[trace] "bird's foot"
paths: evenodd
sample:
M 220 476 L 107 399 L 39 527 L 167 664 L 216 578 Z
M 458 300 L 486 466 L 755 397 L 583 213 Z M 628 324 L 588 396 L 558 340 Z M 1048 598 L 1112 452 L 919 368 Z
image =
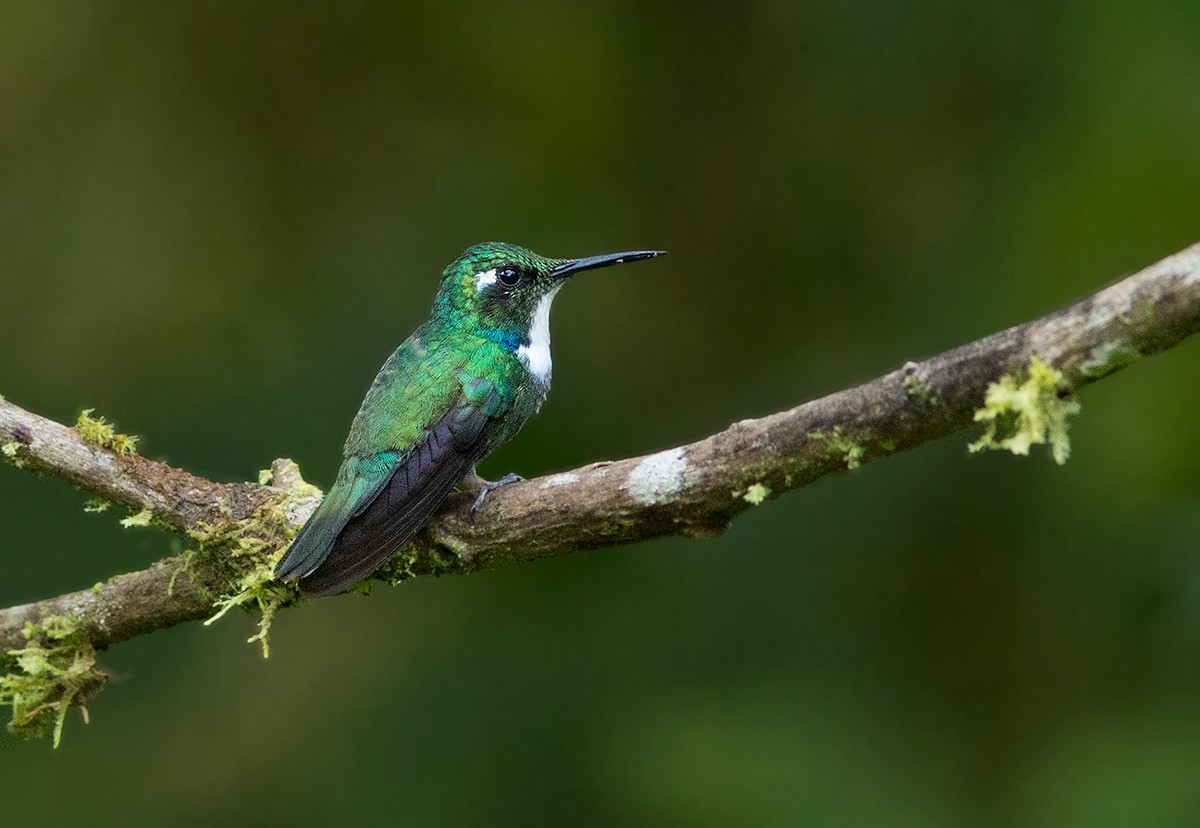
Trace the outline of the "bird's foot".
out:
M 495 481 L 488 481 L 473 472 L 468 477 L 464 479 L 464 483 L 469 490 L 479 492 L 471 507 L 471 512 L 474 513 L 483 503 L 486 497 L 491 491 L 512 483 L 524 481 L 523 477 L 514 473 L 510 473 Z

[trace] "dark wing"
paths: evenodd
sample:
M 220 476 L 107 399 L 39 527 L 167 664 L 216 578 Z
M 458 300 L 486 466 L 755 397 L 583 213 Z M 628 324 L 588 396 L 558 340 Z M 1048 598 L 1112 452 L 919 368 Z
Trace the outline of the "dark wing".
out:
M 287 552 L 275 569 L 275 577 L 284 580 L 295 580 L 310 574 L 326 559 L 347 522 L 370 504 L 387 484 L 406 455 L 392 449 L 371 455 L 347 457 L 340 468 L 337 480 L 324 497 L 314 513 L 297 534 Z
M 430 428 L 426 436 L 399 465 L 373 498 L 346 522 L 324 561 L 298 582 L 303 594 L 315 597 L 336 594 L 366 578 L 422 528 L 445 498 L 482 458 L 487 448 L 486 427 L 491 415 L 501 408 L 493 389 L 489 398 L 480 405 L 461 398 L 456 406 Z

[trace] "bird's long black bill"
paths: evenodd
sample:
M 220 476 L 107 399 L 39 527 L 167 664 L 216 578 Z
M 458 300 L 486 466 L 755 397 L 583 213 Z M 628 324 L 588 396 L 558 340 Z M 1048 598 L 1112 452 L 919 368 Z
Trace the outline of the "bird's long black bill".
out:
M 567 260 L 556 267 L 551 273 L 553 277 L 562 279 L 583 271 L 606 267 L 627 262 L 653 258 L 667 254 L 666 250 L 651 250 L 649 251 L 634 251 L 601 255 L 577 259 Z

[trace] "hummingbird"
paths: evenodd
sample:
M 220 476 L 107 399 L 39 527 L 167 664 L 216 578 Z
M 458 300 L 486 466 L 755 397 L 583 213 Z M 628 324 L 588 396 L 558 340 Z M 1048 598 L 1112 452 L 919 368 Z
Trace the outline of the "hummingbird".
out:
M 445 268 L 429 319 L 410 335 L 385 362 L 371 385 L 350 427 L 336 481 L 276 567 L 275 578 L 297 582 L 301 593 L 313 597 L 337 594 L 368 577 L 424 526 L 450 492 L 461 483 L 477 493 L 473 513 L 492 489 L 523 479 L 513 473 L 491 482 L 478 477 L 475 466 L 488 454 L 515 436 L 546 399 L 551 379 L 549 316 L 554 297 L 574 274 L 664 254 L 664 250 L 643 250 L 571 259 L 550 259 L 513 244 L 490 242 L 469 247 Z

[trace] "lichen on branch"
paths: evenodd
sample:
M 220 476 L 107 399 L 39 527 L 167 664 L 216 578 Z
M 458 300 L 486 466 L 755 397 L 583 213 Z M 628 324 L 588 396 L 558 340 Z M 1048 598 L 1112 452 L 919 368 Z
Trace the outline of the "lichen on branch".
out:
M 108 676 L 95 667 L 95 649 L 75 618 L 51 615 L 37 623 L 27 622 L 21 630 L 26 646 L 6 651 L 13 667 L 0 677 L 0 704 L 10 707 L 8 731 L 21 736 L 38 736 L 52 729 L 54 747 L 59 746 L 67 713 L 72 706 L 80 707 L 85 723 L 88 718 L 86 702 L 103 688 Z
M 93 417 L 95 409 L 90 408 L 82 410 L 76 422 L 75 429 L 81 438 L 85 441 L 101 447 L 110 449 L 121 456 L 135 453 L 139 437 L 116 432 L 115 427 L 102 416 L 98 417 Z
M 985 423 L 985 431 L 979 439 L 969 445 L 970 451 L 1005 450 L 1017 455 L 1027 456 L 1032 445 L 1048 444 L 1053 458 L 1058 465 L 1065 465 L 1070 455 L 1069 418 L 1082 410 L 1079 402 L 1070 396 L 1061 372 L 1049 366 L 1035 355 L 1030 358 L 1028 368 L 1003 377 L 988 386 L 983 406 L 975 412 L 974 421 Z

